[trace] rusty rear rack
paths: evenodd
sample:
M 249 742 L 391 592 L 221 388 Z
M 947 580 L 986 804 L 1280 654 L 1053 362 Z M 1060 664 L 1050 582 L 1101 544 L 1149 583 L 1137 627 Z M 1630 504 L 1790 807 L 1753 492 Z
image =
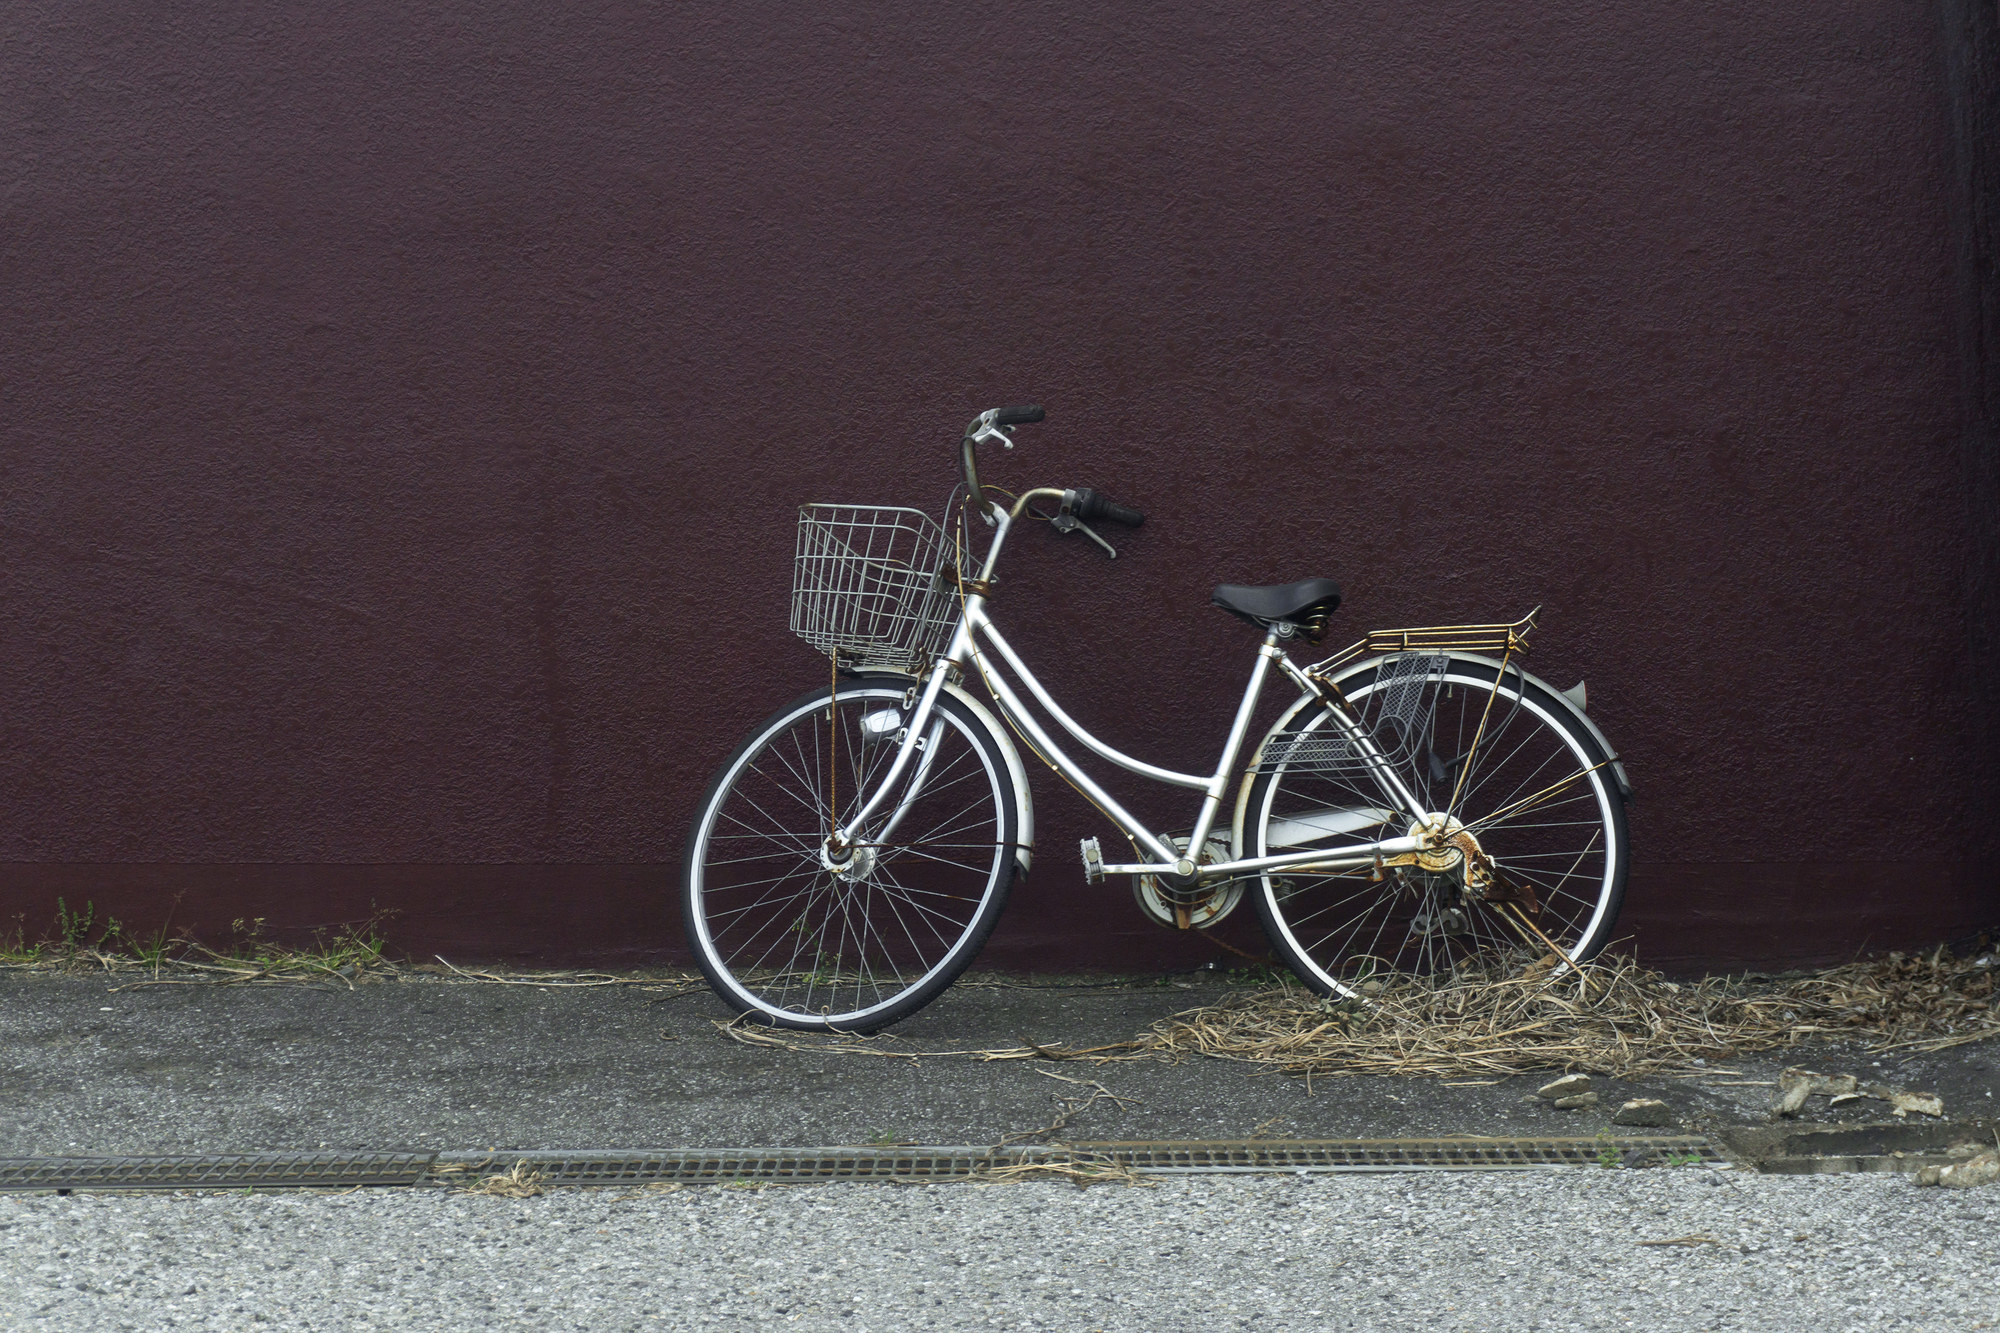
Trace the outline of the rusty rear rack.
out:
M 1442 653 L 1456 650 L 1525 657 L 1529 649 L 1528 637 L 1535 627 L 1539 606 L 1520 619 L 1510 623 L 1481 624 L 1372 630 L 1362 639 L 1306 669 L 1308 674 L 1323 679 L 1361 657 L 1400 653 Z

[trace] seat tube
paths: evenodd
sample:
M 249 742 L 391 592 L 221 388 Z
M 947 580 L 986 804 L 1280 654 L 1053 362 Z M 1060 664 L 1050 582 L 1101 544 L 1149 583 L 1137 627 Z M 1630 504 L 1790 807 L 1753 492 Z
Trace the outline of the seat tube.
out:
M 1274 660 L 1290 661 L 1277 645 L 1277 633 L 1269 632 L 1260 648 L 1242 699 L 1238 708 L 1214 777 L 1210 780 L 1196 825 L 1190 837 L 1188 856 L 1198 864 L 1201 851 L 1220 814 L 1225 793 Z

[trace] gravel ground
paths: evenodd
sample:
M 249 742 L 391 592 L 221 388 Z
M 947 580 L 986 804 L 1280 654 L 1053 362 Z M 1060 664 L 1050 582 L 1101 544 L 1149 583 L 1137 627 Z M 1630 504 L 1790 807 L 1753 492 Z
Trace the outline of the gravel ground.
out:
M 610 1330 L 691 1327 L 869 1330 L 1032 1328 L 1071 1330 L 1581 1329 L 1714 1330 L 1986 1329 L 2000 1326 L 1994 1240 L 2000 1233 L 2000 1190 L 1919 1191 L 1905 1178 L 1881 1176 L 1764 1177 L 1683 1170 L 1170 1179 L 1152 1188 L 1053 1185 L 703 1189 L 637 1194 L 569 1189 L 525 1201 L 431 1191 L 268 1195 L 0 1197 L 0 1329 L 458 1329 Z M 1715 1241 L 1667 1247 L 1639 1243 L 1696 1235 Z

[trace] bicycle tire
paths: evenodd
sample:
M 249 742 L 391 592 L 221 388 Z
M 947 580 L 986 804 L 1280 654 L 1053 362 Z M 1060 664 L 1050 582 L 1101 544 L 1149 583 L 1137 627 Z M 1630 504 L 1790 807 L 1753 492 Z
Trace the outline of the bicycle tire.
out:
M 1435 703 L 1400 735 L 1396 771 L 1423 802 L 1469 827 L 1506 882 L 1526 889 L 1510 904 L 1478 901 L 1451 872 L 1432 874 L 1419 867 L 1260 875 L 1250 885 L 1257 915 L 1275 952 L 1317 993 L 1353 995 L 1358 985 L 1382 973 L 1433 973 L 1470 964 L 1537 965 L 1556 972 L 1594 957 L 1608 942 L 1622 902 L 1630 860 L 1624 801 L 1603 746 L 1546 687 L 1491 662 L 1453 654 L 1434 654 Z M 1256 857 L 1332 840 L 1334 827 L 1349 841 L 1406 834 L 1408 817 L 1398 814 L 1370 827 L 1365 821 L 1391 813 L 1373 779 L 1356 768 L 1293 766 L 1282 756 L 1307 750 L 1267 740 L 1246 801 L 1245 853 Z M 1342 676 L 1339 688 L 1368 726 L 1372 700 L 1385 699 L 1400 676 L 1385 657 Z M 1329 724 L 1325 708 L 1302 700 L 1274 729 L 1273 737 L 1325 732 Z M 1556 793 L 1536 802 L 1537 792 L 1552 785 Z M 1511 815 L 1509 805 L 1532 801 Z
M 752 1020 L 799 1030 L 869 1033 L 908 1017 L 941 994 L 981 950 L 1002 910 L 1018 871 L 1016 847 L 1020 817 L 1004 751 L 984 720 L 957 698 L 941 693 L 932 721 L 938 737 L 923 784 L 890 842 L 862 845 L 868 860 L 837 871 L 823 859 L 831 801 L 844 810 L 885 773 L 898 747 L 893 741 L 863 742 L 861 718 L 897 707 L 921 681 L 893 673 L 873 673 L 830 690 L 823 686 L 779 710 L 738 747 L 711 781 L 691 830 L 683 857 L 682 906 L 687 939 L 711 988 L 735 1012 Z M 906 792 L 920 767 L 914 762 L 898 784 Z M 871 818 L 871 828 L 882 829 L 887 806 Z

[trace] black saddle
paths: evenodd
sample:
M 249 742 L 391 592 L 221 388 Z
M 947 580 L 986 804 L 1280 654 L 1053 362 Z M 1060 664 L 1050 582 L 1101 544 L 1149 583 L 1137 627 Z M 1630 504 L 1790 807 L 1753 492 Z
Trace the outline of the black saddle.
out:
M 1280 624 L 1290 624 L 1310 641 L 1317 641 L 1326 628 L 1327 620 L 1341 601 L 1339 586 L 1329 579 L 1319 578 L 1291 584 L 1258 587 L 1223 585 L 1216 587 L 1212 595 L 1213 604 L 1260 628 L 1268 629 Z

